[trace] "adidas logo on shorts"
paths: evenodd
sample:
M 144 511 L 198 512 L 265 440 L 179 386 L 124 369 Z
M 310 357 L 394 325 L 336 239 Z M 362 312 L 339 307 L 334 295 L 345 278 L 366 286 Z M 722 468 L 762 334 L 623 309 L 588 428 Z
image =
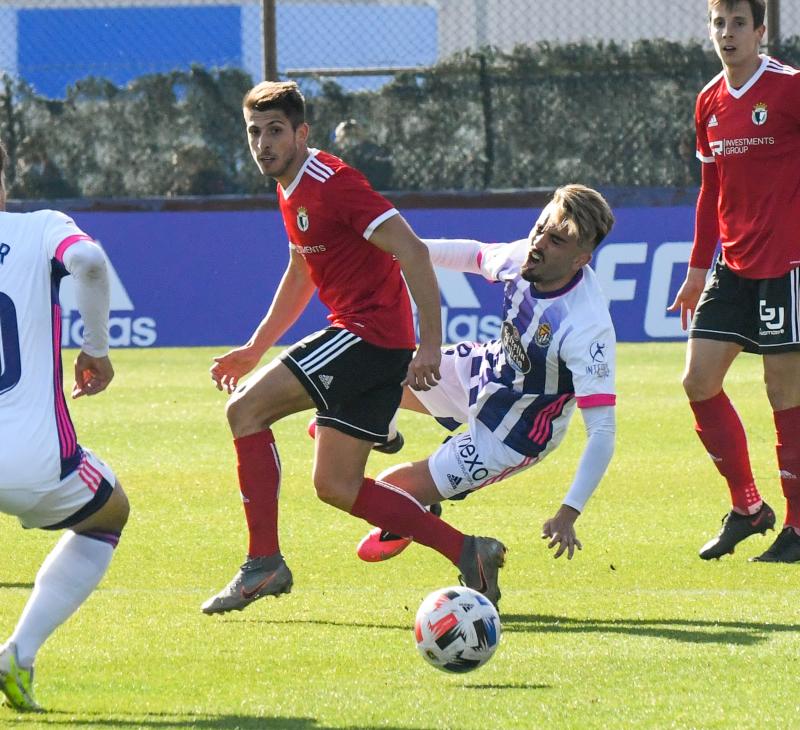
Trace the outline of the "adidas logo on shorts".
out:
M 462 482 L 462 478 L 448 473 L 447 477 L 451 487 L 456 487 Z
M 333 380 L 333 376 L 323 374 L 318 377 L 320 381 L 327 391 L 329 389 Z

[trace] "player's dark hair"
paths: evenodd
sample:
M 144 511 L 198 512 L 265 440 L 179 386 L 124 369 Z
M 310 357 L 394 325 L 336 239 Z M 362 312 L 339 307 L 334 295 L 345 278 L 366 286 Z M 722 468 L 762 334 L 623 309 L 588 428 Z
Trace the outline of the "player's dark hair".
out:
M 708 18 L 710 23 L 712 9 L 716 6 L 723 6 L 729 11 L 733 10 L 734 6 L 741 1 L 745 2 L 750 6 L 754 22 L 754 28 L 758 28 L 764 25 L 766 13 L 766 0 L 708 0 Z
M 294 130 L 305 122 L 305 100 L 296 83 L 292 81 L 281 82 L 269 81 L 264 81 L 255 86 L 243 98 L 243 108 L 258 111 L 264 111 L 275 109 L 282 111 L 288 119 Z
M 558 188 L 555 192 L 551 203 L 555 215 L 566 222 L 569 230 L 576 235 L 580 244 L 588 246 L 593 250 L 601 243 L 611 229 L 615 221 L 614 216 L 607 202 L 601 194 L 595 190 L 579 184 L 571 184 Z

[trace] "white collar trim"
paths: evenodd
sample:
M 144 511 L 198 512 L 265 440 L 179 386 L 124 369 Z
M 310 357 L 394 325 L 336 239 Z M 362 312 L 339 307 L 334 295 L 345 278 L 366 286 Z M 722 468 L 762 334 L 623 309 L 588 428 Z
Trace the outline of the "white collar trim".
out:
M 763 74 L 767 66 L 770 61 L 769 57 L 763 54 L 759 54 L 761 59 L 761 63 L 759 67 L 753 75 L 743 86 L 738 89 L 733 88 L 730 84 L 727 76 L 725 73 L 725 80 L 728 93 L 734 98 L 739 99 L 756 83 Z
M 319 149 L 315 148 L 308 148 L 308 155 L 296 176 L 286 189 L 282 189 L 283 197 L 284 199 L 288 199 L 294 190 L 299 184 L 309 164 L 319 152 Z

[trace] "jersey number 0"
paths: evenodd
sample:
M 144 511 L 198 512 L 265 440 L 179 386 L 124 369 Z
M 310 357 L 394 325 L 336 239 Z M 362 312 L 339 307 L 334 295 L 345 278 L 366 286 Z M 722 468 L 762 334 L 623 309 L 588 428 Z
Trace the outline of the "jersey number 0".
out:
M 0 291 L 0 395 L 10 390 L 19 382 L 21 375 L 21 368 L 20 347 L 16 309 L 10 297 L 4 293 Z

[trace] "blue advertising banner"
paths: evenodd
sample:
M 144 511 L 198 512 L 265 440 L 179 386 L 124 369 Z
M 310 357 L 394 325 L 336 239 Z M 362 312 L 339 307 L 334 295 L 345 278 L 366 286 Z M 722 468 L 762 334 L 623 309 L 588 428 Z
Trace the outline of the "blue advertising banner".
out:
M 77 224 L 102 244 L 112 264 L 111 345 L 117 347 L 236 345 L 246 341 L 267 310 L 288 260 L 288 242 L 277 210 L 188 211 L 138 211 L 73 211 Z M 593 264 L 607 297 L 620 341 L 670 340 L 684 337 L 678 317 L 665 312 L 684 276 L 693 228 L 693 207 L 616 207 L 617 225 L 596 253 Z M 423 237 L 474 238 L 485 241 L 507 241 L 525 237 L 539 212 L 526 208 L 439 208 L 402 210 L 409 223 Z M 501 297 L 499 288 L 477 276 L 439 270 L 445 340 L 488 340 L 499 334 Z M 69 277 L 62 284 L 64 346 L 79 345 L 81 326 Z M 326 311 L 316 297 L 281 342 L 288 343 L 326 325 Z

